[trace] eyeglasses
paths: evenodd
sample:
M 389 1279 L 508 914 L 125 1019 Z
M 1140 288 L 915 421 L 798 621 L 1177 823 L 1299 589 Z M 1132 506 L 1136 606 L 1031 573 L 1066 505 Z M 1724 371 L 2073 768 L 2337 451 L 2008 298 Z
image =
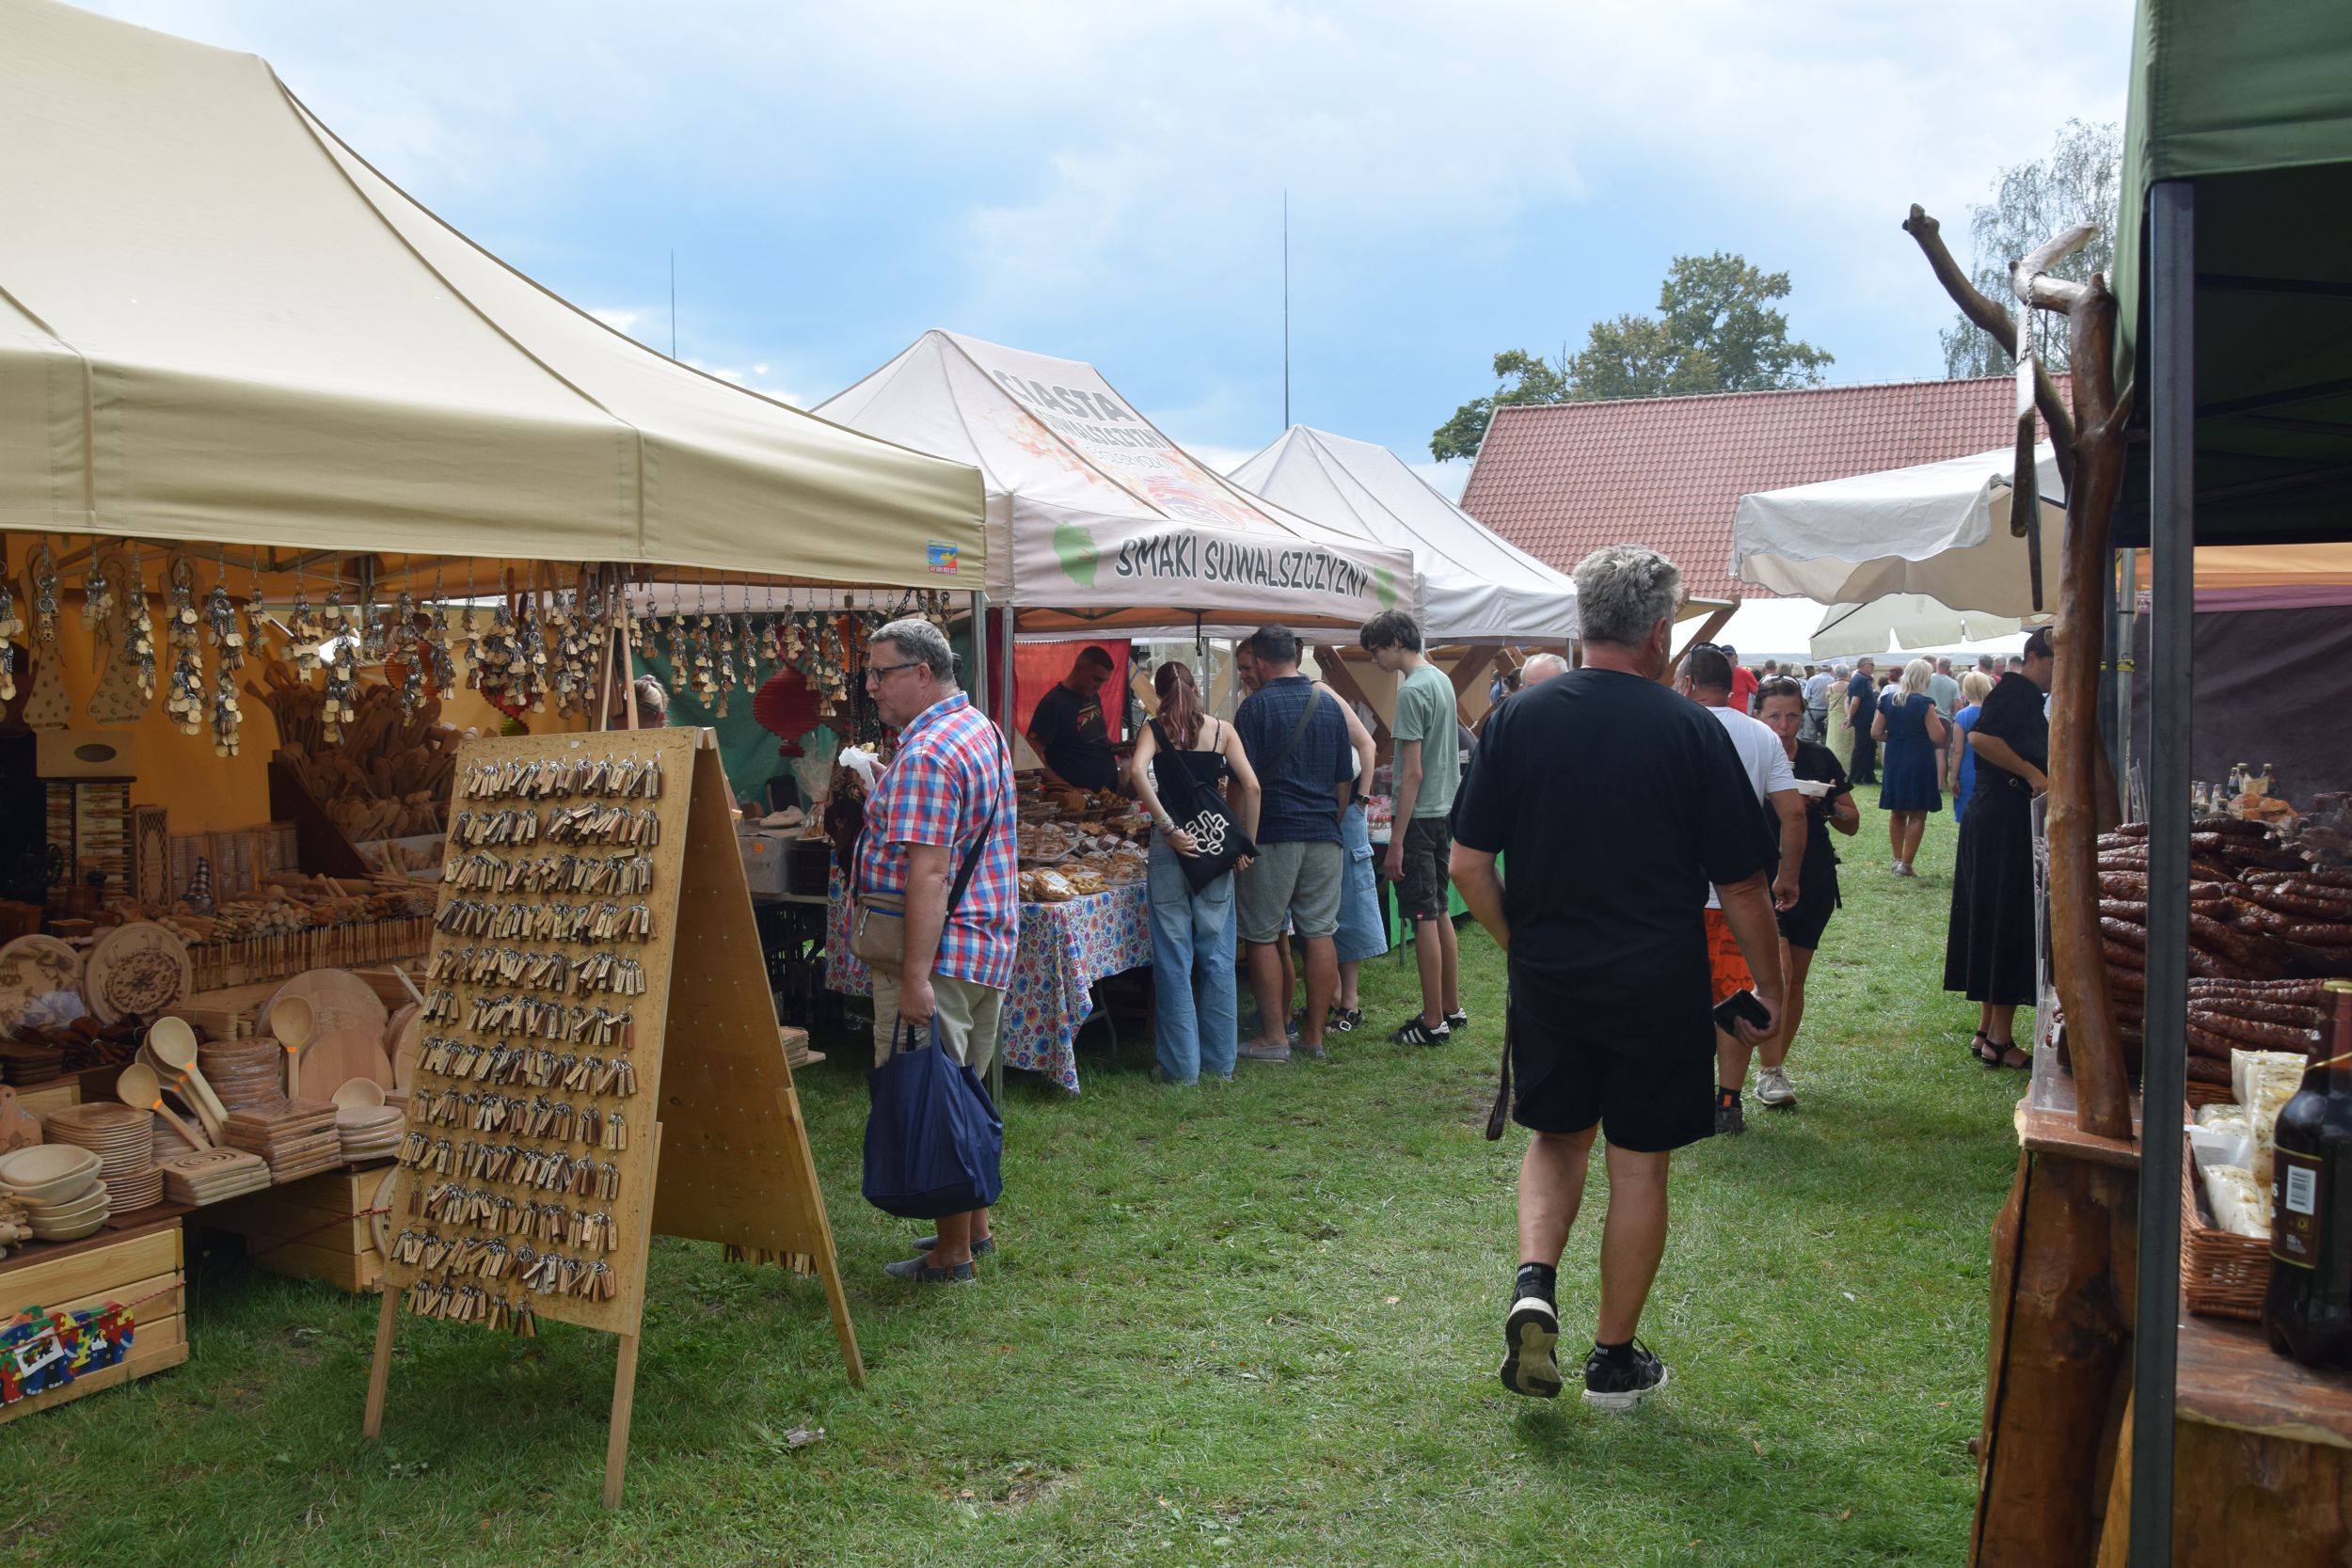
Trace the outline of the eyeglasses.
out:
M 869 665 L 865 673 L 866 681 L 877 681 L 889 673 L 903 670 L 922 667 L 921 661 L 911 661 L 890 665 Z

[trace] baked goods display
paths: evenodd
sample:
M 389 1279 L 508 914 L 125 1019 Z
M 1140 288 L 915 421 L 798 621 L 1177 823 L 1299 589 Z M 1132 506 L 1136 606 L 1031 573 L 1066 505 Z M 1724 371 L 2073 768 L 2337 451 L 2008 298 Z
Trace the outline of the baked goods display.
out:
M 1017 844 L 1023 900 L 1035 903 L 1057 903 L 1099 894 L 1120 885 L 1139 880 L 1148 874 L 1149 820 L 1136 802 L 1115 792 L 1045 788 L 1034 773 L 1019 776 Z

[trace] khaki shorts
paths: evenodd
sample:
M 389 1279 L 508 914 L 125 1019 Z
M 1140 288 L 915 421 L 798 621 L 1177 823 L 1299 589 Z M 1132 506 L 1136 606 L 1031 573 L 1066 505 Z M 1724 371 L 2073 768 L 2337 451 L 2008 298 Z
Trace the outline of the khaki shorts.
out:
M 941 1042 L 951 1057 L 985 1075 L 998 1049 L 1003 1022 L 1004 991 L 950 976 L 933 974 L 932 986 Z M 898 974 L 877 966 L 872 969 L 875 1063 L 878 1068 L 891 1053 L 897 1037 L 900 985 Z

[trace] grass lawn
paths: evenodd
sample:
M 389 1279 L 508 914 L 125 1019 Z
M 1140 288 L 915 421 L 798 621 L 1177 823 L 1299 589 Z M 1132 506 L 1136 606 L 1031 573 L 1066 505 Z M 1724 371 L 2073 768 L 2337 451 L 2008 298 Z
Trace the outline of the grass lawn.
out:
M 976 1289 L 916 1289 L 879 1277 L 917 1228 L 873 1212 L 857 1196 L 864 1089 L 852 1045 L 801 1080 L 870 1381 L 848 1387 L 816 1284 L 720 1259 L 715 1245 L 657 1240 L 625 1506 L 596 1507 L 613 1342 L 556 1325 L 533 1341 L 404 1321 L 382 1444 L 358 1439 L 375 1304 L 255 1272 L 224 1249 L 192 1261 L 192 1360 L 183 1368 L 0 1430 L 0 1560 L 21 1565 L 797 1563 L 1824 1563 L 1960 1560 L 1971 1515 L 1985 1334 L 1988 1231 L 2014 1165 L 2009 1113 L 2024 1081 L 1965 1059 L 1974 1009 L 1939 990 L 1953 823 L 1933 821 L 1916 881 L 1891 878 L 1881 816 L 1867 804 L 1791 1069 L 1803 1104 L 1677 1160 L 1675 1232 L 1643 1329 L 1674 1370 L 1668 1392 L 1626 1417 L 1513 1398 L 1497 1383 L 1521 1135 L 1484 1142 L 1503 995 L 1500 956 L 1473 926 L 1463 938 L 1470 1032 L 1447 1049 L 1412 1051 L 1362 1036 L 1327 1064 L 1243 1065 L 1238 1084 L 1168 1091 L 1147 1079 L 1148 1044 L 1086 1058 L 1079 1100 L 1019 1076 L 1009 1089 L 1005 1244 Z M 1562 1267 L 1565 1354 L 1590 1334 L 1600 1178 Z M 1367 966 L 1368 1022 L 1386 1031 L 1408 1011 L 1409 962 Z

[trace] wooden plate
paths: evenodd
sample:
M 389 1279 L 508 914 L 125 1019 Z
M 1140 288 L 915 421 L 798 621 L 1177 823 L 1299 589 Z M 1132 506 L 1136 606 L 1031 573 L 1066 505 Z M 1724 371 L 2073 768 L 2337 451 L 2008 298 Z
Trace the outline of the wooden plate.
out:
M 84 991 L 92 1010 L 104 1024 L 132 1014 L 151 1017 L 183 1001 L 191 990 L 192 970 L 184 942 L 165 927 L 147 922 L 133 922 L 118 927 L 100 941 L 88 958 Z
M 326 1101 L 341 1085 L 356 1077 L 366 1077 L 386 1087 L 392 1085 L 391 1067 L 383 1048 L 389 1014 L 384 1004 L 368 983 L 347 970 L 323 969 L 305 972 L 287 981 L 270 1000 L 270 1007 L 291 994 L 310 1002 L 314 1013 L 314 1029 L 300 1056 L 300 1080 L 305 1100 Z
M 0 1037 L 14 1036 L 31 1004 L 61 990 L 79 996 L 84 974 L 83 958 L 72 946 L 55 937 L 30 933 L 0 945 Z

